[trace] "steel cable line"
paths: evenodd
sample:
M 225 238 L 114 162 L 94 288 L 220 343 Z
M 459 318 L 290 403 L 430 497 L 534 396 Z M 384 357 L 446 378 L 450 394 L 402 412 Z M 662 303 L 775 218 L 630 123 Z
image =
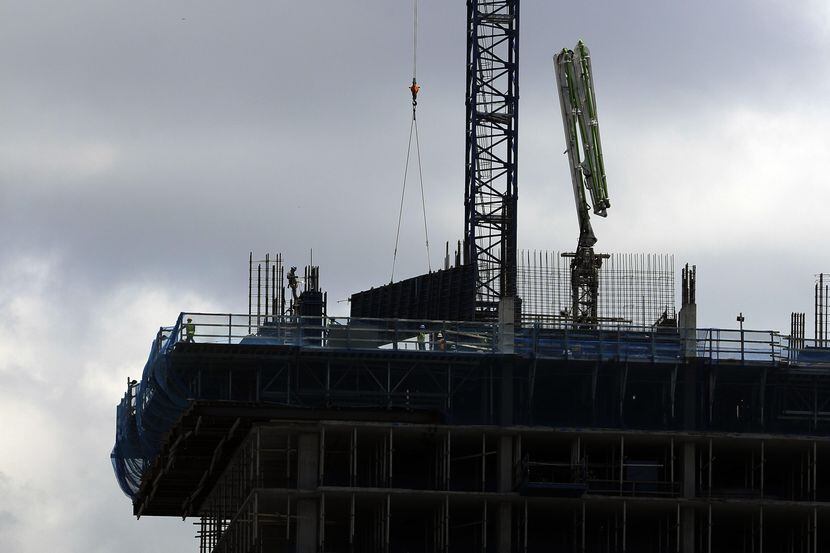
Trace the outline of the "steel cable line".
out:
M 413 30 L 413 76 L 410 90 L 412 94 L 412 113 L 406 158 L 397 226 L 392 268 L 390 282 L 394 282 L 394 274 L 399 243 L 400 231 L 409 165 L 411 155 L 413 131 L 415 136 L 416 154 L 418 169 L 425 237 L 425 242 L 428 265 L 428 269 L 431 273 L 431 260 L 429 248 L 428 230 L 425 201 L 422 166 L 420 151 L 418 127 L 416 115 L 417 101 L 417 95 L 420 88 L 417 82 L 417 46 L 418 24 L 418 0 L 413 0 L 414 23 Z

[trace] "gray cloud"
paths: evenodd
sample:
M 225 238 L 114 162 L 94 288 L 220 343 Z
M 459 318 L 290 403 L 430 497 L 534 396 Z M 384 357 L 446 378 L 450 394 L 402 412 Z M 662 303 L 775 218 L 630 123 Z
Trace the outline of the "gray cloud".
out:
M 292 264 L 303 264 L 312 247 L 331 301 L 389 279 L 409 119 L 408 83 L 411 78 L 410 2 L 141 2 L 86 0 L 73 3 L 7 0 L 0 4 L 0 287 L 0 409 L 9 410 L 19 431 L 0 440 L 1 495 L 20 501 L 15 511 L 0 513 L 0 549 L 15 550 L 125 551 L 192 549 L 192 527 L 179 521 L 134 520 L 108 469 L 115 405 L 127 376 L 137 376 L 156 326 L 172 322 L 180 309 L 244 310 L 247 252 L 282 251 Z M 825 184 L 830 113 L 820 102 L 828 94 L 829 12 L 817 1 L 797 10 L 779 1 L 658 3 L 639 1 L 522 4 L 520 247 L 567 250 L 577 236 L 550 59 L 555 51 L 583 37 L 592 49 L 613 211 L 597 228 L 601 247 L 611 251 L 667 251 L 698 265 L 702 324 L 729 327 L 740 309 L 753 327 L 784 329 L 791 310 L 810 311 L 812 274 L 826 268 L 830 259 L 821 243 L 830 228 L 821 208 L 830 200 Z M 422 0 L 419 60 L 419 114 L 433 266 L 439 264 L 444 240 L 458 240 L 463 227 L 464 2 Z M 426 270 L 417 188 L 409 185 L 396 273 L 403 278 Z M 71 512 L 52 516 L 39 502 L 46 492 L 52 504 Z

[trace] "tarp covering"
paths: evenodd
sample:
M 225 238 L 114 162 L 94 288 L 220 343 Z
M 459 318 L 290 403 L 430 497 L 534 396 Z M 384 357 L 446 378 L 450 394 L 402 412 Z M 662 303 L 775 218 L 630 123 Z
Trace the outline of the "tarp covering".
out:
M 140 382 L 133 381 L 116 409 L 116 440 L 111 455 L 112 465 L 119 485 L 124 493 L 132 499 L 137 493 L 145 470 L 158 453 L 165 433 L 174 425 L 188 404 L 187 389 L 170 368 L 169 356 L 181 331 L 182 317 L 180 316 L 175 326 L 160 329 L 160 334 L 153 342 Z

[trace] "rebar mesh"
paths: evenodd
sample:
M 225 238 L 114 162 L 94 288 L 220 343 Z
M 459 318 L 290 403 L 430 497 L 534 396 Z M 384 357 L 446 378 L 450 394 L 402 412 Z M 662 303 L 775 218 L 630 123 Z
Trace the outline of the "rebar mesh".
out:
M 609 326 L 629 325 L 636 326 L 650 326 L 676 318 L 675 305 L 674 256 L 666 254 L 625 254 L 617 253 L 604 260 L 599 273 L 598 314 L 598 324 Z M 522 321 L 528 323 L 539 323 L 556 326 L 570 322 L 572 301 L 571 291 L 570 260 L 562 257 L 559 252 L 525 250 L 520 252 L 518 264 L 518 289 L 522 302 Z

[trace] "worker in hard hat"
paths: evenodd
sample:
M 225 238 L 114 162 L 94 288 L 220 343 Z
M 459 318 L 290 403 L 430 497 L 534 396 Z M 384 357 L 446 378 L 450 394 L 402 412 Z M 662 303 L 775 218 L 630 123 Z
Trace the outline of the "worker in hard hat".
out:
M 412 98 L 413 108 L 418 105 L 417 104 L 417 96 L 420 89 L 420 87 L 417 83 L 415 79 L 413 77 L 412 84 L 409 88 L 412 94 Z
M 299 279 L 296 273 L 297 269 L 297 266 L 292 266 L 289 271 L 287 277 L 288 284 L 292 294 L 292 298 L 296 301 L 298 298 L 297 292 L 299 281 Z
M 436 341 L 436 348 L 437 350 L 442 352 L 446 350 L 446 342 L 442 332 L 438 332 L 437 334 Z
M 417 335 L 418 349 L 422 351 L 426 350 L 426 330 L 425 325 L 421 324 L 419 328 Z
M 155 345 L 155 349 L 157 353 L 161 351 L 164 341 L 166 337 L 163 332 L 163 327 L 160 327 L 156 337 Z
M 194 337 L 195 335 L 195 325 L 192 321 L 192 318 L 187 318 L 187 322 L 185 326 L 186 336 L 186 342 L 191 343 L 195 343 Z

